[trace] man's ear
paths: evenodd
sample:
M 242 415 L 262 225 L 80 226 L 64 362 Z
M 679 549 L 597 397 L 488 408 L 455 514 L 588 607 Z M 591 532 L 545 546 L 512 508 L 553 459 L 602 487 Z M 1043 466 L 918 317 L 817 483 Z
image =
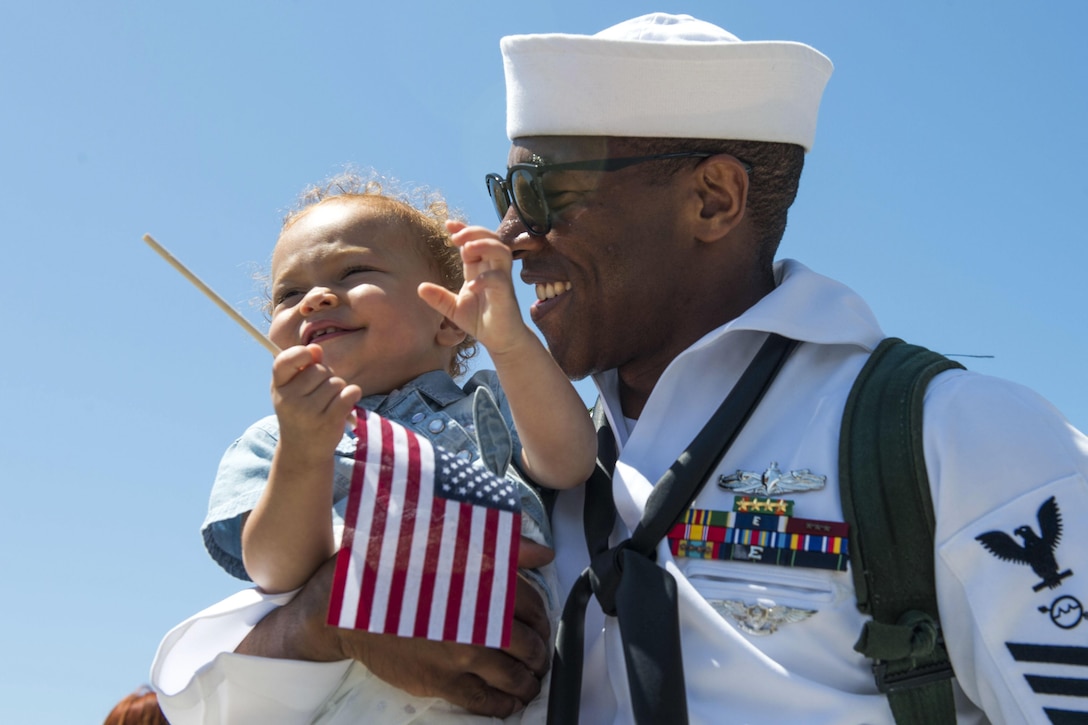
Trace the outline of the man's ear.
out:
M 443 317 L 436 335 L 436 341 L 440 346 L 453 348 L 462 343 L 467 338 L 467 333 L 462 330 L 447 317 Z
M 723 238 L 735 229 L 744 217 L 749 186 L 748 173 L 744 164 L 733 156 L 726 154 L 719 154 L 706 159 L 696 167 L 696 191 L 700 200 L 699 231 L 695 237 L 701 241 L 710 242 Z

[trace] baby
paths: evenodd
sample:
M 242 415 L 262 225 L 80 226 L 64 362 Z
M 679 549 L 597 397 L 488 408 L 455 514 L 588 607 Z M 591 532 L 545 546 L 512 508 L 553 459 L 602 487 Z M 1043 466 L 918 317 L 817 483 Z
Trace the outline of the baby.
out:
M 475 433 L 473 419 L 474 392 L 487 387 L 510 431 L 511 465 L 499 473 L 516 482 L 521 493 L 523 535 L 550 546 L 550 530 L 538 492 L 527 481 L 549 488 L 570 488 L 587 480 L 595 463 L 596 437 L 585 405 L 537 337 L 523 322 L 513 290 L 511 251 L 487 230 L 448 220 L 444 202 L 414 203 L 383 191 L 379 183 L 350 177 L 309 192 L 300 209 L 287 216 L 272 256 L 270 339 L 282 349 L 271 367 L 274 414 L 252 425 L 226 452 L 220 464 L 203 533 L 208 552 L 231 574 L 251 580 L 269 594 L 300 588 L 336 551 L 352 472 L 355 443 L 344 427 L 357 406 L 401 424 L 449 451 L 474 460 L 487 457 L 481 447 L 496 443 Z M 463 374 L 477 340 L 486 347 L 496 370 L 478 372 L 462 388 L 453 379 Z M 534 571 L 551 612 L 559 600 L 550 571 Z

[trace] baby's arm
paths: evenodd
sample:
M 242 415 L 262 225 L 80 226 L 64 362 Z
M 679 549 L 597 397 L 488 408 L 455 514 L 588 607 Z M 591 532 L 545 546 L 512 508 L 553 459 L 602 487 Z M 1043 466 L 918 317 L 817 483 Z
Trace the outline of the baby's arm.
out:
M 585 481 L 593 470 L 596 454 L 596 436 L 584 402 L 538 338 L 522 320 L 512 283 L 512 256 L 509 248 L 487 229 L 447 221 L 454 244 L 460 247 L 466 281 L 458 295 L 437 285 L 425 283 L 419 287 L 421 297 L 486 347 L 506 394 L 517 431 L 523 445 L 522 462 L 527 473 L 539 484 L 552 488 L 571 488 Z
M 273 364 L 272 398 L 279 422 L 280 436 L 271 465 L 268 482 L 257 504 L 247 518 L 242 531 L 243 560 L 248 574 L 259 587 L 270 593 L 288 591 L 302 586 L 319 567 L 335 553 L 330 510 L 331 506 L 335 448 L 343 435 L 346 420 L 362 393 L 357 386 L 347 384 L 322 363 L 322 350 L 316 345 L 290 347 L 278 355 Z

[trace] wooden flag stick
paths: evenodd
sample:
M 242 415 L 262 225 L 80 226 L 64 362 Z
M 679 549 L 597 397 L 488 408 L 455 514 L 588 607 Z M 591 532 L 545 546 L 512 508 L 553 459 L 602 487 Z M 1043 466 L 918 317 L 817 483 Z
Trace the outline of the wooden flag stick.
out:
M 143 240 L 162 257 L 210 299 L 270 352 L 274 355 L 279 354 L 280 350 L 277 346 L 232 307 L 148 234 L 144 234 Z

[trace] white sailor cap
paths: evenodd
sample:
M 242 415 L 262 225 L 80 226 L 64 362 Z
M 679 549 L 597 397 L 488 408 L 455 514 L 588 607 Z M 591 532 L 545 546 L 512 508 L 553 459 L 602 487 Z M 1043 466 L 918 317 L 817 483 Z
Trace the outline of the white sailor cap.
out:
M 562 135 L 727 139 L 795 143 L 809 150 L 813 142 L 820 99 L 833 67 L 830 59 L 806 44 L 786 41 L 743 41 L 716 25 L 685 15 L 653 13 L 619 23 L 594 35 L 545 34 L 505 36 L 501 41 L 507 88 L 507 134 L 512 139 L 525 136 Z

